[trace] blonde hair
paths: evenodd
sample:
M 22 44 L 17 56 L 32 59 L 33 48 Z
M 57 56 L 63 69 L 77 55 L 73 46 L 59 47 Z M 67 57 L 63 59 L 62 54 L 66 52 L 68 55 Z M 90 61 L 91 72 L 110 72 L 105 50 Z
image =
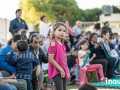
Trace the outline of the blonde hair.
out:
M 52 35 L 52 39 L 56 38 L 55 37 L 54 33 L 59 26 L 64 26 L 66 29 L 67 32 L 67 27 L 63 24 L 65 23 L 60 22 L 56 22 L 53 26 Z

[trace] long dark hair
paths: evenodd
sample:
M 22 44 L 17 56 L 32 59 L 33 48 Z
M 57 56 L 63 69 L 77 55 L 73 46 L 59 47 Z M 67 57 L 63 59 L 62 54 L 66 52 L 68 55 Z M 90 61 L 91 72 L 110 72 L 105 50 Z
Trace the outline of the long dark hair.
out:
M 99 36 L 95 33 L 92 33 L 89 39 L 89 41 L 92 41 L 92 39 L 94 35 Z

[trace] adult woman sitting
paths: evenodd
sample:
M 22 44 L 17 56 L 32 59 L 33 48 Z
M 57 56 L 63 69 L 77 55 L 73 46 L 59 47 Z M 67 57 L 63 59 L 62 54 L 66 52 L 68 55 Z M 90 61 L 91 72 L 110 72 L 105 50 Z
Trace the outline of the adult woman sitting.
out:
M 112 78 L 113 76 L 114 68 L 115 60 L 110 59 L 109 61 L 106 56 L 105 56 L 103 51 L 100 45 L 97 41 L 98 39 L 98 35 L 95 33 L 93 33 L 90 37 L 89 41 L 90 40 L 89 44 L 89 48 L 91 52 L 91 57 L 94 52 L 96 54 L 96 58 L 95 56 L 94 60 L 91 61 L 90 64 L 102 64 L 103 68 L 104 75 L 108 77 L 108 78 Z

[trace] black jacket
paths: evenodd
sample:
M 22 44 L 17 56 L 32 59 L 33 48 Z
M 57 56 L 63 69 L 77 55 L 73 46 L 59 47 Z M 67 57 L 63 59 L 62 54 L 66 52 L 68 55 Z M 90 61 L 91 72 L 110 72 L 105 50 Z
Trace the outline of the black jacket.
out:
M 107 26 L 103 26 L 101 29 L 102 31 L 107 30 L 109 31 L 109 34 L 112 34 L 112 32 L 111 28 Z
M 41 48 L 39 48 L 39 54 L 38 56 L 39 58 L 41 66 L 43 61 L 43 63 L 48 63 L 48 56 L 47 58 Z M 35 51 L 34 53 L 34 49 L 31 44 L 30 46 L 29 44 L 29 51 L 31 51 L 36 57 Z
M 89 50 L 91 51 L 91 55 L 90 56 L 91 58 L 94 52 L 96 55 L 97 56 L 93 59 L 105 59 L 106 57 L 100 45 L 98 48 L 94 48 L 96 47 L 90 42 L 89 43 Z

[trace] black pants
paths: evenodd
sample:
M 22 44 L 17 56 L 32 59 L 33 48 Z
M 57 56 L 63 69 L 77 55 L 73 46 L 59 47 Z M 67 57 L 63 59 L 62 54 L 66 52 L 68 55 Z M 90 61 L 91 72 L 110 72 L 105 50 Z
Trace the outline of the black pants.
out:
M 97 59 L 93 60 L 89 63 L 92 64 L 101 64 L 103 68 L 104 77 L 105 75 L 106 77 L 106 73 L 108 62 L 106 59 Z
M 107 71 L 107 77 L 109 78 L 113 78 L 114 70 L 116 66 L 117 60 L 114 58 L 107 58 L 108 62 Z
M 69 35 L 69 39 L 71 44 L 71 47 L 75 45 L 74 42 L 74 37 L 71 35 Z
M 116 60 L 109 58 L 111 59 L 96 59 L 91 61 L 90 64 L 101 64 L 103 68 L 104 77 L 105 76 L 109 78 L 112 78 L 113 76 L 114 68 L 116 61 Z
M 71 68 L 77 63 L 75 61 L 76 57 L 74 56 L 69 56 L 68 58 L 67 56 L 68 67 Z
M 67 90 L 67 86 L 66 88 L 67 84 L 67 79 L 65 78 L 61 78 L 61 75 L 59 74 L 57 75 L 53 78 L 53 79 L 55 86 L 55 90 Z

